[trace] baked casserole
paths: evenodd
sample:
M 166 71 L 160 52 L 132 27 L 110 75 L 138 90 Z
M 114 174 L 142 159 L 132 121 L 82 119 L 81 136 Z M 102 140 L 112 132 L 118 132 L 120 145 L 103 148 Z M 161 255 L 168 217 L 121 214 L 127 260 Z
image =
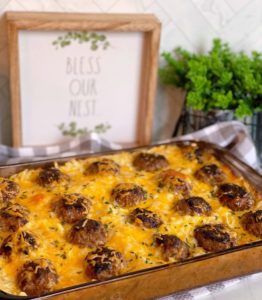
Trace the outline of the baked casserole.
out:
M 244 178 L 233 173 L 229 166 L 220 161 L 211 152 L 192 142 L 190 145 L 163 145 L 131 151 L 122 151 L 114 154 L 94 156 L 84 159 L 73 159 L 62 165 L 55 163 L 42 168 L 26 169 L 7 178 L 0 178 L 0 289 L 14 295 L 41 295 L 51 291 L 95 280 L 104 280 L 118 275 L 172 262 L 180 261 L 207 253 L 220 251 L 262 239 L 262 207 L 261 196 Z

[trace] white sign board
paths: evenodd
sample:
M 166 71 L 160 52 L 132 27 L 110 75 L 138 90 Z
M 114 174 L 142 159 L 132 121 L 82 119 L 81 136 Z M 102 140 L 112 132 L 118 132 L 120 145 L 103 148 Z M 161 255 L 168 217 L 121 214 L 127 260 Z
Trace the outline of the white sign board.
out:
M 130 145 L 143 145 L 151 142 L 154 101 L 157 78 L 160 32 L 161 25 L 154 15 L 146 14 L 96 14 L 72 13 L 7 12 L 6 17 L 9 49 L 13 147 L 27 146 L 52 145 L 60 143 L 71 137 L 81 136 L 95 132 L 110 141 Z
M 20 72 L 21 120 L 22 132 L 22 145 L 40 145 L 55 144 L 63 141 L 69 137 L 82 135 L 88 132 L 97 132 L 107 139 L 114 142 L 131 143 L 136 140 L 137 128 L 137 121 L 140 95 L 141 63 L 143 47 L 143 33 L 139 32 L 82 32 L 54 31 L 34 31 L 20 30 L 18 37 Z

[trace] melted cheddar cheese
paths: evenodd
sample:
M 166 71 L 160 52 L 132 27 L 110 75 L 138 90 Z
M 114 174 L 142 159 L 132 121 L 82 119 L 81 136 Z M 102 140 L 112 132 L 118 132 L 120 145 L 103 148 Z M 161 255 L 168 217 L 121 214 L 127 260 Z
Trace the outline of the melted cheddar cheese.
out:
M 16 283 L 17 272 L 26 261 L 42 257 L 50 259 L 54 265 L 59 276 L 59 280 L 56 289 L 72 286 L 90 281 L 85 272 L 84 263 L 84 258 L 92 249 L 84 248 L 71 244 L 67 241 L 67 235 L 72 225 L 62 223 L 52 209 L 52 204 L 62 193 L 80 193 L 92 200 L 92 205 L 87 218 L 98 220 L 106 226 L 108 233 L 108 240 L 106 245 L 122 253 L 128 263 L 123 273 L 130 272 L 166 263 L 162 258 L 159 248 L 153 246 L 153 234 L 157 233 L 168 234 L 174 234 L 189 245 L 191 257 L 200 255 L 206 252 L 198 246 L 192 232 L 196 227 L 207 223 L 222 223 L 228 226 L 236 236 L 238 245 L 248 243 L 258 239 L 244 231 L 238 219 L 244 212 L 233 212 L 229 208 L 222 206 L 213 194 L 213 187 L 195 179 L 193 173 L 203 165 L 194 160 L 189 160 L 185 158 L 181 149 L 174 145 L 167 146 L 157 146 L 145 151 L 164 155 L 169 162 L 171 168 L 184 174 L 192 186 L 191 195 L 203 197 L 212 207 L 212 214 L 208 216 L 183 216 L 174 210 L 174 206 L 181 197 L 158 187 L 156 177 L 159 172 L 153 172 L 137 171 L 132 164 L 135 153 L 127 152 L 120 152 L 106 157 L 113 160 L 121 166 L 120 175 L 84 175 L 84 171 L 89 164 L 97 160 L 97 156 L 81 160 L 72 160 L 60 166 L 56 165 L 61 171 L 69 175 L 71 179 L 68 185 L 56 185 L 51 189 L 39 186 L 36 182 L 40 169 L 26 170 L 9 177 L 20 186 L 20 194 L 13 201 L 26 207 L 30 211 L 29 222 L 21 229 L 32 233 L 38 237 L 39 247 L 28 254 L 11 255 L 9 259 L 0 256 L 0 288 L 6 292 L 17 295 L 23 295 Z M 117 184 L 126 182 L 135 183 L 143 187 L 147 194 L 147 200 L 136 206 L 137 207 L 146 208 L 158 214 L 163 221 L 163 225 L 156 229 L 149 229 L 130 224 L 127 220 L 127 216 L 135 207 L 127 208 L 122 208 L 114 203 L 111 198 L 111 191 Z M 215 163 L 223 170 L 227 177 L 227 181 L 241 185 L 254 194 L 248 183 L 241 177 L 235 176 L 231 170 L 212 155 L 208 155 L 205 159 L 204 164 Z M 256 197 L 255 210 L 262 207 L 261 201 Z M 0 244 L 6 236 L 11 233 L 0 232 Z M 99 159 L 105 157 L 100 155 Z

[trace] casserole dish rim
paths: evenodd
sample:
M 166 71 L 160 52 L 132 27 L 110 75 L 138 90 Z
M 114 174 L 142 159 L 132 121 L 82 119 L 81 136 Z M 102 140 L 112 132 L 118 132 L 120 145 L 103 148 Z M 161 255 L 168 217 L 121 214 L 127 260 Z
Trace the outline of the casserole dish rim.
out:
M 259 187 L 262 182 L 262 176 L 256 171 L 227 150 L 226 149 L 211 143 L 197 140 L 179 140 L 181 141 L 176 141 L 160 143 L 124 149 L 111 150 L 102 152 L 98 152 L 62 157 L 53 157 L 37 161 L 18 163 L 0 166 L 0 176 L 6 177 L 19 172 L 25 169 L 39 168 L 56 162 L 59 165 L 63 164 L 71 160 L 78 160 L 117 154 L 123 152 L 127 152 L 132 153 L 144 149 L 145 151 L 155 147 L 164 146 L 181 146 L 185 145 L 196 144 L 212 150 L 214 155 L 218 158 L 218 160 L 224 163 L 238 176 L 242 176 L 254 187 Z M 161 270 L 205 260 L 215 257 L 221 256 L 251 248 L 254 248 L 262 246 L 262 240 L 258 240 L 247 244 L 236 246 L 229 249 L 217 252 L 207 253 L 187 259 L 181 262 L 176 262 L 168 263 L 123 274 L 115 276 L 103 281 L 89 281 L 89 282 L 60 289 L 38 296 L 20 296 L 6 293 L 0 290 L 0 298 L 3 299 L 17 300 L 22 299 L 44 299 L 53 296 L 61 295 L 70 292 L 98 286 L 108 285 L 113 282 L 120 281 Z M 259 190 L 260 194 L 262 191 L 262 186 Z M 207 284 L 195 286 L 200 287 Z M 224 280 L 229 279 L 225 277 Z

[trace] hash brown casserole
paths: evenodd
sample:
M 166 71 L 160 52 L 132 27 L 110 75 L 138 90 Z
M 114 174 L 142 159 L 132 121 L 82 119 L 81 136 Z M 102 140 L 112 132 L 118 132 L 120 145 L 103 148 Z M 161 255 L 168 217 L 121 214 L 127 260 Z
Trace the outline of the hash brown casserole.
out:
M 117 275 L 205 254 L 256 241 L 262 237 L 262 206 L 261 197 L 243 177 L 235 175 L 229 167 L 217 159 L 212 153 L 193 143 L 187 146 L 163 145 L 132 151 L 123 151 L 108 155 L 92 156 L 85 159 L 73 159 L 62 165 L 55 163 L 44 168 L 28 169 L 6 178 L 0 178 L 0 289 L 13 295 L 37 295 L 94 280 L 103 280 Z

